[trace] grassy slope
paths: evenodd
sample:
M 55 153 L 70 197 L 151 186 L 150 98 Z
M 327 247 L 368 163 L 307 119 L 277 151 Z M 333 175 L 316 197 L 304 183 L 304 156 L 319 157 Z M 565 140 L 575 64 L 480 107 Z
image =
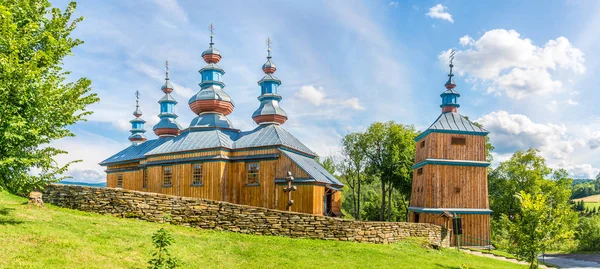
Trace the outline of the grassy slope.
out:
M 598 195 L 594 195 L 576 199 L 572 200 L 575 201 L 584 201 L 584 205 L 585 207 L 590 209 L 600 207 L 600 194 L 596 194 Z
M 144 268 L 151 255 L 151 234 L 161 227 L 166 227 L 173 235 L 176 241 L 172 249 L 175 256 L 181 258 L 184 268 L 356 268 L 457 268 L 462 264 L 468 263 L 472 268 L 526 268 L 516 264 L 460 253 L 453 249 L 433 250 L 418 247 L 416 243 L 408 241 L 389 245 L 382 245 L 303 239 L 293 239 L 281 237 L 248 235 L 226 232 L 210 231 L 171 225 L 153 223 L 130 219 L 124 219 L 60 208 L 48 205 L 44 209 L 26 205 L 26 199 L 0 192 L 0 268 Z

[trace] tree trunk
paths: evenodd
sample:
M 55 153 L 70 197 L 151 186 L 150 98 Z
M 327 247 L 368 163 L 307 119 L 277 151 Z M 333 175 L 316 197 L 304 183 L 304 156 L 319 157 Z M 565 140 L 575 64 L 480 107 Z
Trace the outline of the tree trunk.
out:
M 381 182 L 381 189 L 382 195 L 381 193 L 382 201 L 380 211 L 380 216 L 379 220 L 382 221 L 386 220 L 385 219 L 386 197 L 385 182 L 382 177 Z
M 361 212 L 360 208 L 361 198 L 361 187 L 360 172 L 358 175 L 358 184 L 357 207 L 357 214 L 358 220 L 361 220 Z
M 390 185 L 388 189 L 388 221 L 391 221 L 392 219 L 392 193 L 394 189 L 392 188 L 392 184 L 390 181 Z

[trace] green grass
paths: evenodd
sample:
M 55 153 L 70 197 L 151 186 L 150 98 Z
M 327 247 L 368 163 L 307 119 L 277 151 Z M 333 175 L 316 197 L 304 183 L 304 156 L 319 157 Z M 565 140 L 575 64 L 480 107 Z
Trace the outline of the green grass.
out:
M 173 255 L 182 260 L 182 268 L 457 268 L 466 263 L 472 268 L 527 268 L 521 265 L 471 255 L 451 249 L 438 250 L 423 248 L 414 240 L 387 245 L 289 238 L 272 236 L 261 236 L 197 229 L 166 224 L 153 223 L 131 219 L 124 219 L 60 208 L 50 205 L 43 208 L 27 205 L 26 199 L 5 193 L 0 193 L 0 268 L 145 268 L 153 250 L 151 244 L 151 234 L 163 226 L 172 233 L 175 240 L 172 250 Z
M 591 209 L 596 208 L 600 208 L 600 202 L 584 202 L 585 209 L 586 208 L 587 208 L 591 210 Z

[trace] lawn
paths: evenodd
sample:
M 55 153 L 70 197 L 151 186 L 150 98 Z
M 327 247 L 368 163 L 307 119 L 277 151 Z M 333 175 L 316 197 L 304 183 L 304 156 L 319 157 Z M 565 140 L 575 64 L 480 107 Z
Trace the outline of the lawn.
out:
M 594 195 L 576 199 L 572 200 L 576 202 L 580 201 L 584 201 L 584 206 L 587 208 L 591 209 L 596 208 L 600 208 L 600 194 L 596 195 Z
M 0 192 L 0 268 L 144 268 L 152 253 L 151 234 L 163 226 L 172 233 L 175 240 L 172 252 L 175 256 L 181 259 L 183 268 L 400 268 L 457 268 L 466 263 L 472 268 L 526 268 L 525 266 L 467 254 L 452 249 L 436 250 L 422 247 L 415 241 L 408 241 L 387 245 L 304 239 L 294 239 L 282 237 L 249 235 L 154 223 L 131 219 L 124 219 L 60 208 L 50 205 L 43 208 L 27 205 L 27 199 Z

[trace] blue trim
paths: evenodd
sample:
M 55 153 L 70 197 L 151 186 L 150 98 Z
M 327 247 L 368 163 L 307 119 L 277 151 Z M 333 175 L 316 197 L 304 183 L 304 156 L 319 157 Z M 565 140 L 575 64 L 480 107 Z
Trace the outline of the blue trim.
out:
M 481 136 L 485 136 L 490 132 L 476 132 L 470 131 L 450 130 L 442 130 L 432 129 L 428 129 L 417 136 L 414 140 L 416 142 L 418 141 L 430 133 L 446 133 L 457 134 L 472 135 Z
M 426 213 L 441 214 L 447 211 L 448 212 L 457 214 L 476 215 L 490 215 L 493 211 L 489 209 L 463 208 L 433 208 L 413 207 L 409 207 L 408 210 L 412 212 L 421 213 Z
M 480 167 L 488 167 L 491 163 L 487 162 L 477 161 L 465 161 L 457 160 L 437 159 L 427 159 L 423 161 L 416 164 L 412 166 L 412 169 L 417 169 L 422 167 L 428 164 L 437 165 L 463 166 Z
M 147 162 L 147 163 L 140 166 L 153 166 L 162 165 L 179 164 L 192 163 L 200 161 L 206 162 L 215 161 L 222 161 L 233 162 L 246 161 L 253 160 L 251 161 L 272 160 L 276 160 L 280 155 L 276 153 L 274 154 L 253 155 L 247 156 L 230 157 L 223 155 L 218 155 L 204 156 L 189 158 L 185 158 L 170 160 L 163 160 Z

